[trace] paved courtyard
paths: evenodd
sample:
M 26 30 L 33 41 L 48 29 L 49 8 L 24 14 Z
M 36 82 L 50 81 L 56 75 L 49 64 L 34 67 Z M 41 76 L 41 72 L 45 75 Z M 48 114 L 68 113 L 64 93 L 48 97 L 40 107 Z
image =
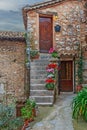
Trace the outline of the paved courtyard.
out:
M 31 130 L 74 130 L 73 126 L 72 117 L 71 102 L 73 98 L 75 95 L 72 93 L 61 93 L 58 98 L 54 106 L 54 107 L 53 111 L 49 114 L 48 115 L 48 116 L 39 122 L 37 122 L 32 128 L 28 128 Z M 45 107 L 44 108 L 45 110 Z

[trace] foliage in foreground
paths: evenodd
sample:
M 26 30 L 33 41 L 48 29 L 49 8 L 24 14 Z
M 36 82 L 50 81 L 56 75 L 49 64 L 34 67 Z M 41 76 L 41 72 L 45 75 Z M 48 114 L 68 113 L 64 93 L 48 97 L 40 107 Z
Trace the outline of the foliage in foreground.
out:
M 24 107 L 22 107 L 21 112 L 23 120 L 24 119 L 28 119 L 32 118 L 33 120 L 34 116 L 32 110 L 33 109 L 35 108 L 36 104 L 35 100 L 33 100 L 27 99 L 27 100 Z
M 87 120 L 87 87 L 84 87 L 81 91 L 77 93 L 76 97 L 73 99 L 72 104 L 72 109 L 73 111 L 72 116 L 74 119 L 78 119 L 81 118 L 85 120 L 86 122 Z
M 15 108 L 12 106 L 8 106 L 1 104 L 0 105 L 0 130 L 18 130 L 18 128 L 20 128 L 23 124 L 23 122 L 21 118 L 16 118 L 15 115 Z

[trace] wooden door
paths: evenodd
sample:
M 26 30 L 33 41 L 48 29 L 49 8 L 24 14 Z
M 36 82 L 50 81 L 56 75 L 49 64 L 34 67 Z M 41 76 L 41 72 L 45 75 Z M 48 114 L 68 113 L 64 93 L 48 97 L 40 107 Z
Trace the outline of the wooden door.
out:
M 60 81 L 60 90 L 63 92 L 69 92 L 73 91 L 73 62 L 71 61 L 62 61 L 61 64 L 61 68 Z
M 50 17 L 39 17 L 39 46 L 40 52 L 48 52 L 50 48 L 54 47 L 53 46 L 53 42 L 52 44 L 53 41 L 53 37 L 52 28 L 52 18 Z

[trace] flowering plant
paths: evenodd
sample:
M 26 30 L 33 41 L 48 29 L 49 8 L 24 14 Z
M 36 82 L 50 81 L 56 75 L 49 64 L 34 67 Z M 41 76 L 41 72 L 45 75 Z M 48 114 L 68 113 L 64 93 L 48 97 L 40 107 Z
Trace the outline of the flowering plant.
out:
M 54 83 L 56 81 L 51 78 L 50 78 L 46 80 L 46 83 Z
M 54 82 L 55 84 L 55 80 L 51 78 L 48 78 L 46 81 L 46 88 L 49 89 L 54 89 L 55 85 Z
M 53 74 L 49 74 L 48 73 L 47 78 L 55 78 L 55 75 Z
M 47 65 L 49 66 L 46 67 L 47 74 L 46 85 L 45 85 L 47 89 L 54 89 L 55 85 L 55 69 L 57 69 L 57 64 L 55 63 L 51 63 Z
M 54 69 L 52 68 L 47 67 L 46 71 L 50 73 L 54 73 Z
M 51 63 L 47 65 L 49 66 L 47 67 L 55 69 L 57 68 L 57 64 L 55 63 Z
M 48 66 L 46 68 L 47 74 L 47 78 L 52 78 L 50 77 L 55 78 L 55 68 L 57 68 L 57 64 L 53 63 L 52 63 L 48 64 Z
M 55 48 L 50 48 L 49 53 L 53 56 L 51 57 L 58 58 L 58 54 L 57 50 L 53 49 Z

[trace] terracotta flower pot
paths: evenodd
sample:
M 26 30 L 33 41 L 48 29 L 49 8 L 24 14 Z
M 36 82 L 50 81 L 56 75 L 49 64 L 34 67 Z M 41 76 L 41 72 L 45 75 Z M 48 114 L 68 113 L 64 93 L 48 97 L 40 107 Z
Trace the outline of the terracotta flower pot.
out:
M 35 118 L 36 116 L 36 111 L 34 107 L 32 110 L 32 114 Z
M 77 87 L 76 85 L 76 92 L 78 92 L 82 90 L 82 85 L 78 85 Z
M 26 119 L 24 122 L 24 123 L 26 127 L 29 123 L 29 119 Z
M 31 117 L 29 120 L 29 122 L 35 121 L 33 120 L 35 119 Z
M 53 90 L 55 89 L 53 88 L 48 88 L 48 90 L 52 91 Z
M 29 120 L 27 119 L 25 119 L 24 124 L 21 130 L 26 130 L 26 126 L 27 128 L 29 124 Z
M 39 55 L 35 55 L 37 56 L 31 57 L 32 61 L 34 59 L 39 59 Z

